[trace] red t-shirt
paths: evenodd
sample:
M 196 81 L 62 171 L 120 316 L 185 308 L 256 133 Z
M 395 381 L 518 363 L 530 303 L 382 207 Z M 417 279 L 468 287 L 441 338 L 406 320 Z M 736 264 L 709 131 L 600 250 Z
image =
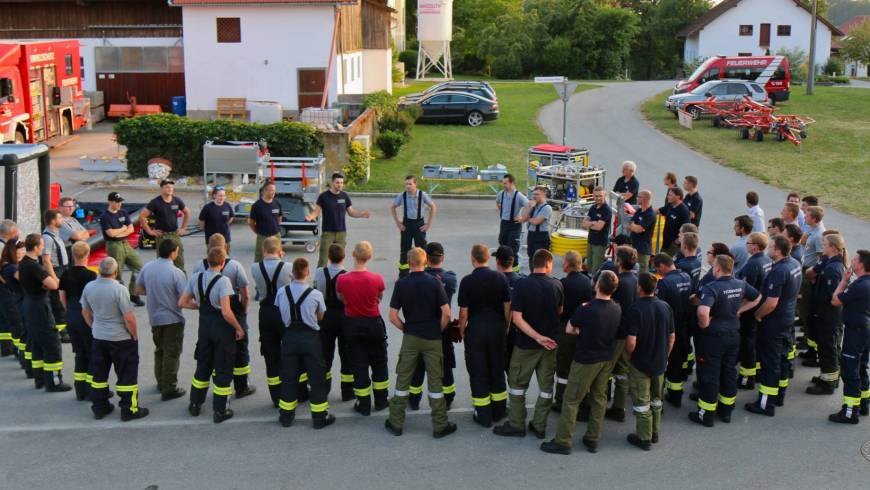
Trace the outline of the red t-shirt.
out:
M 342 295 L 345 306 L 344 312 L 346 317 L 380 317 L 379 302 L 379 296 L 385 289 L 383 278 L 378 274 L 367 271 L 352 271 L 339 276 L 336 283 L 336 292 Z

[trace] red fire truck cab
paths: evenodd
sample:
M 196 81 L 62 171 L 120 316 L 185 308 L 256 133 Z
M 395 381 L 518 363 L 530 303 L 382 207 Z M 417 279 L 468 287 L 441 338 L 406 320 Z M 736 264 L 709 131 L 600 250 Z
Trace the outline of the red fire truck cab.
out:
M 679 81 L 674 90 L 674 94 L 685 93 L 710 80 L 727 79 L 739 79 L 753 81 L 765 87 L 769 97 L 773 102 L 789 100 L 790 91 L 790 70 L 788 58 L 783 56 L 737 57 L 714 56 L 703 62 L 687 79 Z
M 0 143 L 34 143 L 44 141 L 54 137 L 67 135 L 87 124 L 90 117 L 89 101 L 84 96 L 82 90 L 79 42 L 69 41 L 24 42 L 0 42 Z

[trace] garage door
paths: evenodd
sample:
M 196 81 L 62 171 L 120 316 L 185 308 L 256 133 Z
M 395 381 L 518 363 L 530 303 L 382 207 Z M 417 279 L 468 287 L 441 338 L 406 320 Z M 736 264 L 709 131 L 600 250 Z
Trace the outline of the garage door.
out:
M 317 68 L 313 69 L 298 69 L 298 108 L 300 111 L 305 108 L 312 107 L 320 107 L 326 82 L 326 70 L 322 68 Z

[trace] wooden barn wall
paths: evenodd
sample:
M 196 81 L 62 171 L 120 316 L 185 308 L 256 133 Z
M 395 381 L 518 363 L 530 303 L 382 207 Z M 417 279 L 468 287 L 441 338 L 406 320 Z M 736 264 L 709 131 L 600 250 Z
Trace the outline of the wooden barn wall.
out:
M 169 7 L 165 1 L 154 1 L 106 2 L 78 4 L 57 2 L 0 3 L 0 39 L 46 38 L 91 38 L 114 37 L 181 37 L 182 12 L 180 8 Z M 145 27 L 143 26 L 177 26 L 175 27 Z
M 97 73 L 97 90 L 104 92 L 105 107 L 108 111 L 109 104 L 128 104 L 128 95 L 135 96 L 138 104 L 159 104 L 164 112 L 171 112 L 171 97 L 185 95 L 185 88 L 184 73 L 117 73 L 111 74 L 115 78 L 110 78 L 110 74 Z

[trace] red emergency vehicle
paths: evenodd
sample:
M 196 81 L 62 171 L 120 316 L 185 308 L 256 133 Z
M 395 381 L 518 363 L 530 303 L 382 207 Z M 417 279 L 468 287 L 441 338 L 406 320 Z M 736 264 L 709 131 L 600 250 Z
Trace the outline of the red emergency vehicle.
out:
M 790 91 L 790 70 L 788 58 L 784 56 L 739 57 L 713 56 L 702 63 L 687 79 L 679 81 L 674 90 L 674 94 L 685 93 L 710 80 L 727 79 L 739 79 L 753 81 L 765 87 L 769 97 L 773 102 L 789 100 Z
M 87 124 L 90 114 L 89 101 L 83 95 L 78 41 L 68 40 L 63 41 L 29 42 L 0 42 L 0 143 L 34 143 L 69 134 Z

